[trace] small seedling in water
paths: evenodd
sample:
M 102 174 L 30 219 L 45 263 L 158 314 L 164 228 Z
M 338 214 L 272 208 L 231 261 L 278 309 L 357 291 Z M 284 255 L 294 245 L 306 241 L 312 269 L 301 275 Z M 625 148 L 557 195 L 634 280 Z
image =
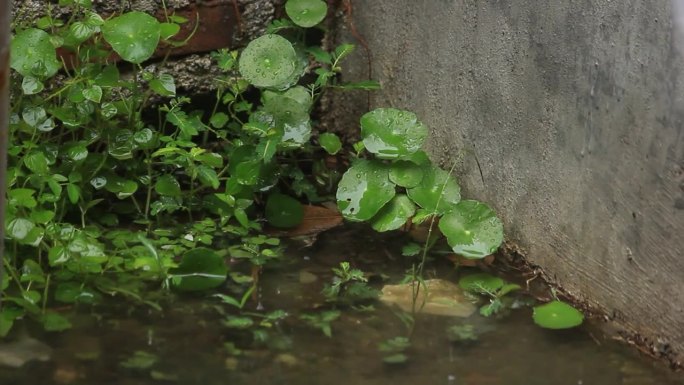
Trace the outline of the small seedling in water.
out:
M 447 329 L 447 338 L 452 342 L 462 342 L 475 341 L 478 339 L 478 335 L 476 331 L 474 326 L 470 324 L 453 325 Z
M 504 297 L 511 292 L 520 289 L 520 285 L 505 282 L 503 279 L 484 273 L 479 273 L 466 276 L 459 280 L 459 286 L 463 289 L 471 293 L 489 297 L 489 303 L 480 308 L 480 314 L 486 317 L 499 313 L 505 308 L 504 301 Z
M 320 313 L 310 314 L 301 314 L 299 318 L 304 321 L 311 326 L 319 329 L 328 337 L 332 337 L 331 323 L 341 316 L 341 312 L 337 310 L 328 310 Z
M 143 351 L 136 351 L 132 356 L 125 360 L 120 363 L 121 366 L 128 369 L 133 369 L 142 370 L 147 369 L 151 367 L 158 361 L 158 357 L 154 354 Z
M 379 345 L 379 350 L 383 355 L 383 362 L 390 364 L 400 364 L 406 362 L 408 358 L 405 352 L 411 345 L 410 340 L 405 337 L 395 337 L 382 342 Z
M 341 262 L 339 268 L 333 268 L 334 276 L 331 284 L 326 285 L 322 292 L 328 302 L 347 304 L 354 304 L 366 300 L 377 298 L 379 294 L 377 290 L 367 285 L 368 280 L 362 271 L 358 269 L 352 268 L 348 262 Z

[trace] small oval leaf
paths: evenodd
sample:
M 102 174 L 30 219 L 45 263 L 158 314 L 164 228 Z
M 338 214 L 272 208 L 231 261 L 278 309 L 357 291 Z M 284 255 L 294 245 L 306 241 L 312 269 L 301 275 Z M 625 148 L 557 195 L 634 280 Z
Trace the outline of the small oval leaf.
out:
M 341 150 L 342 146 L 341 141 L 338 136 L 333 133 L 323 133 L 319 135 L 319 142 L 321 146 L 328 154 L 333 155 L 337 154 Z
M 533 312 L 533 318 L 535 323 L 540 326 L 549 329 L 566 329 L 575 327 L 581 325 L 584 318 L 583 314 L 573 307 L 566 303 L 557 300 L 546 304 L 534 307 Z

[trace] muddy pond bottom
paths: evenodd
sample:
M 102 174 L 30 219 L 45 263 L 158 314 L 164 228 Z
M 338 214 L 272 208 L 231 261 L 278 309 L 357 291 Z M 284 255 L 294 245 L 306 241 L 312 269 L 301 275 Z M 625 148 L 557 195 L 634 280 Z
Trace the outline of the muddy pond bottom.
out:
M 77 309 L 72 316 L 73 330 L 55 334 L 38 332 L 28 325 L 13 335 L 18 357 L 34 357 L 18 368 L 0 367 L 0 385 L 69 384 L 247 384 L 252 385 L 265 384 L 379 384 L 405 385 L 426 384 L 463 385 L 659 385 L 684 384 L 682 377 L 618 344 L 590 334 L 586 327 L 561 332 L 541 329 L 532 323 L 530 307 L 512 310 L 503 317 L 484 318 L 477 312 L 467 317 L 417 314 L 412 332 L 406 314 L 399 309 L 378 301 L 362 307 L 344 308 L 338 318 L 330 323 L 331 336 L 299 319 L 300 314 L 315 314 L 329 308 L 320 294 L 321 287 L 332 279 L 331 268 L 343 261 L 384 277 L 385 283 L 398 283 L 408 264 L 397 251 L 401 246 L 400 240 L 359 233 L 357 229 L 343 229 L 322 235 L 313 247 L 303 248 L 293 245 L 288 248 L 283 266 L 262 272 L 259 301 L 248 302 L 243 313 L 254 320 L 253 326 L 226 325 L 226 312 L 235 315 L 236 311 L 210 296 L 181 297 L 163 312 L 137 308 Z M 382 362 L 386 354 L 379 350 L 380 343 L 396 337 L 410 337 L 411 345 L 404 352 L 408 360 L 400 365 Z M 426 275 L 456 282 L 457 274 L 444 263 L 439 269 L 427 269 Z M 446 331 L 455 325 L 473 333 L 465 341 L 451 342 Z M 272 322 L 261 316 L 279 310 L 288 316 Z

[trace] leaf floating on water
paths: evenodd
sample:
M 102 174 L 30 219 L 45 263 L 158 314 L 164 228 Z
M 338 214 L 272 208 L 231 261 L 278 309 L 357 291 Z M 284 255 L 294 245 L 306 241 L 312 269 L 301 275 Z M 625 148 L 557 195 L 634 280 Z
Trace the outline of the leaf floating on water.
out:
M 556 300 L 546 304 L 534 307 L 533 312 L 533 318 L 535 323 L 543 328 L 552 329 L 566 329 L 575 327 L 582 324 L 584 317 L 582 313 L 570 305 L 564 302 Z

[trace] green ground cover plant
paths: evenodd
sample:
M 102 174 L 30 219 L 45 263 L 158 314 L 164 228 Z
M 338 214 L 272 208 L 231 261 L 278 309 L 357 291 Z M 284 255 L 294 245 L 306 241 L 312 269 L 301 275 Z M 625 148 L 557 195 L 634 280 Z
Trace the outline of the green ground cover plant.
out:
M 240 50 L 222 50 L 211 54 L 221 73 L 211 109 L 198 109 L 190 98 L 177 92 L 174 76 L 163 70 L 170 49 L 188 42 L 176 37 L 184 23 L 199 23 L 165 11 L 163 21 L 136 10 L 104 18 L 95 12 L 89 0 L 60 0 L 57 6 L 70 7 L 69 19 L 54 18 L 50 9 L 32 25 L 15 25 L 11 47 L 12 89 L 6 228 L 7 242 L 0 317 L 0 336 L 5 336 L 18 318 L 31 318 L 52 332 L 72 327 L 67 316 L 54 310 L 54 304 L 95 305 L 112 295 L 159 310 L 172 292 L 204 292 L 228 285 L 230 292 L 213 298 L 224 306 L 226 328 L 255 328 L 255 339 L 287 314 L 278 311 L 267 314 L 245 313 L 243 308 L 254 291 L 260 267 L 282 257 L 281 240 L 265 234 L 264 225 L 286 229 L 298 225 L 303 217 L 302 203 L 330 200 L 337 180 L 322 158 L 340 153 L 344 145 L 334 133 L 314 133 L 313 108 L 324 89 L 377 89 L 377 82 L 340 83 L 341 63 L 355 48 L 345 43 L 328 51 L 306 42 L 304 28 L 316 28 L 327 14 L 327 4 L 319 0 L 289 0 L 284 7 L 289 18 L 273 21 L 266 33 Z M 493 210 L 479 201 L 461 200 L 460 188 L 451 174 L 432 163 L 422 147 L 429 130 L 409 111 L 380 107 L 361 118 L 362 142 L 355 145 L 357 153 L 336 190 L 337 207 L 349 221 L 368 221 L 375 230 L 383 232 L 426 221 L 437 227 L 455 253 L 474 260 L 494 253 L 503 240 L 503 226 Z M 329 303 L 342 304 L 377 296 L 360 272 L 342 264 L 325 294 Z M 300 318 L 329 335 L 338 310 L 328 310 Z M 231 260 L 252 267 L 250 274 L 226 261 Z M 143 65 L 151 59 L 161 62 L 153 67 Z M 432 243 L 422 246 L 423 260 Z
M 51 9 L 33 25 L 14 25 L 11 66 L 13 73 L 8 180 L 7 251 L 5 265 L 8 276 L 1 287 L 5 305 L 0 317 L 0 335 L 6 335 L 15 319 L 29 315 L 50 330 L 69 328 L 68 319 L 50 309 L 49 303 L 96 304 L 108 295 L 118 295 L 159 309 L 158 297 L 148 293 L 171 288 L 180 291 L 203 291 L 223 285 L 229 275 L 226 259 L 243 260 L 257 267 L 281 256 L 280 240 L 263 235 L 264 221 L 273 227 L 288 228 L 298 224 L 302 216 L 301 202 L 320 202 L 326 193 L 304 169 L 313 166 L 299 163 L 299 158 L 340 151 L 341 143 L 333 133 L 324 135 L 319 146 L 312 141 L 312 106 L 324 88 L 375 88 L 375 83 L 339 84 L 337 80 L 341 62 L 354 48 L 345 44 L 330 52 L 303 43 L 303 28 L 315 27 L 327 14 L 327 6 L 321 1 L 291 1 L 285 7 L 290 18 L 275 21 L 269 28 L 269 33 L 250 42 L 243 50 L 222 50 L 212 55 L 221 73 L 211 112 L 197 110 L 189 97 L 178 94 L 172 74 L 142 65 L 156 54 L 187 43 L 175 38 L 182 24 L 194 22 L 166 11 L 162 22 L 142 12 L 124 12 L 105 19 L 93 11 L 90 1 L 60 0 L 59 6 L 70 7 L 69 20 L 53 18 Z M 248 289 L 253 281 L 232 271 L 230 276 Z

